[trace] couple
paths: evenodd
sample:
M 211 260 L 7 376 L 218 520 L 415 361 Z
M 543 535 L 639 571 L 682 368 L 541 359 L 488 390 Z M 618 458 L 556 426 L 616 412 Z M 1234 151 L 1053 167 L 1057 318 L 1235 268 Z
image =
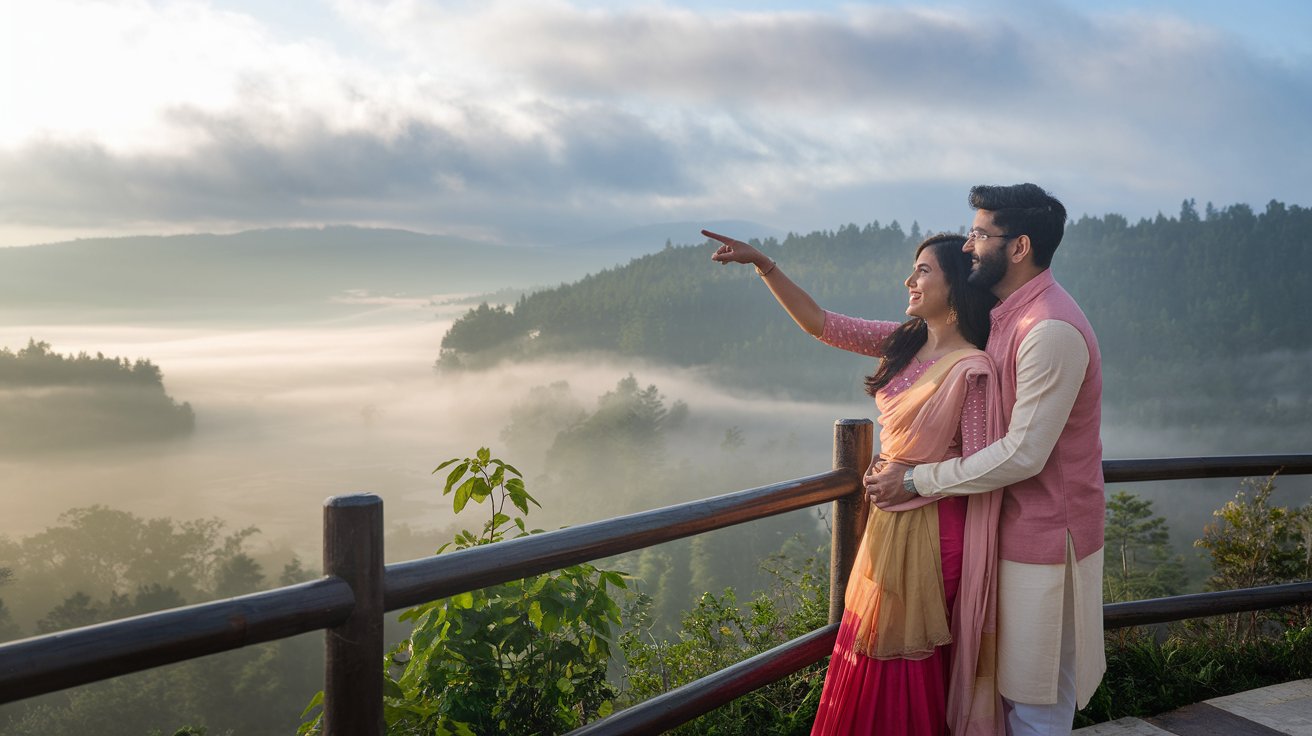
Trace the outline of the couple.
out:
M 826 312 L 761 252 L 738 240 L 702 231 L 722 244 L 712 258 L 722 263 L 750 263 L 796 323 L 827 345 L 883 359 L 865 384 L 879 411 L 880 451 L 863 481 L 872 506 L 846 591 L 844 612 L 812 734 L 1069 734 L 1076 706 L 1087 704 L 1104 672 L 1101 595 L 1104 504 L 1100 437 L 1101 358 L 1089 321 L 1048 270 L 1067 221 L 1064 205 L 1035 184 L 974 187 L 969 196 L 975 215 L 968 235 L 938 234 L 919 244 L 908 287 L 907 322 L 869 321 Z

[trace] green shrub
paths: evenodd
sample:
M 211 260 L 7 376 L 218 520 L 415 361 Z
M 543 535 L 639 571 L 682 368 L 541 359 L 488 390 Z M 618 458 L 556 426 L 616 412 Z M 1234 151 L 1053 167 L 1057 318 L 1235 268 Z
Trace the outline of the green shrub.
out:
M 627 587 L 621 574 L 582 564 L 420 605 L 403 612 L 401 619 L 415 622 L 410 636 L 385 656 L 384 713 L 388 736 L 443 734 L 539 734 L 565 732 L 611 712 L 616 689 L 606 680 L 613 626 L 620 622 L 620 610 L 607 589 Z M 447 477 L 443 494 L 454 494 L 453 507 L 459 514 L 469 502 L 488 503 L 490 515 L 479 535 L 463 530 L 442 551 L 496 543 L 513 533 L 516 538 L 541 531 L 528 529 L 523 518 L 508 516 L 507 501 L 524 515 L 536 501 L 527 493 L 520 472 L 481 448 L 475 457 L 444 462 L 434 472 L 458 463 Z M 321 714 L 301 725 L 300 734 L 321 733 Z M 307 717 L 322 700 L 321 692 L 306 710 Z

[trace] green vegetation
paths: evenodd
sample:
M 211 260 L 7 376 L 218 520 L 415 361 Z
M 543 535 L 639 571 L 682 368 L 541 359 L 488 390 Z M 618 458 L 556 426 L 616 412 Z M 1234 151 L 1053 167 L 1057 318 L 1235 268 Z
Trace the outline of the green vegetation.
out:
M 1103 598 L 1105 602 L 1118 602 L 1171 596 L 1185 592 L 1186 577 L 1182 557 L 1171 553 L 1166 520 L 1152 512 L 1152 502 L 1140 499 L 1127 492 L 1118 492 L 1108 497 L 1106 511 Z
M 612 628 L 620 624 L 620 610 L 607 588 L 626 588 L 622 574 L 582 564 L 420 605 L 402 613 L 401 620 L 414 622 L 410 636 L 385 656 L 385 719 L 389 736 L 440 734 L 535 734 L 564 732 L 609 713 L 617 690 L 605 679 L 611 653 Z M 457 515 L 471 502 L 488 503 L 489 517 L 479 535 L 463 529 L 449 546 L 459 550 L 540 532 L 528 529 L 523 516 L 508 516 L 507 502 L 525 516 L 535 499 L 527 493 L 520 472 L 481 448 L 474 457 L 445 461 L 434 472 L 456 465 L 447 476 L 443 493 L 452 496 Z M 299 734 L 320 733 L 320 715 L 302 725 Z M 306 710 L 307 714 L 323 700 L 321 692 Z
M 1219 696 L 1312 676 L 1312 605 L 1283 608 L 1185 621 L 1163 627 L 1148 627 L 1107 633 L 1108 672 L 1088 707 L 1077 715 L 1077 726 L 1129 716 L 1152 715 Z M 1276 488 L 1274 475 L 1260 482 L 1245 480 L 1235 498 L 1213 514 L 1216 520 L 1195 544 L 1208 552 L 1212 572 L 1208 588 L 1222 590 L 1303 581 L 1312 578 L 1312 504 L 1293 509 L 1270 502 Z M 1117 494 L 1117 518 L 1136 517 L 1136 524 L 1119 526 L 1140 530 L 1139 538 L 1158 544 L 1152 532 L 1159 528 L 1160 517 L 1142 514 L 1143 506 L 1127 494 Z M 1109 504 L 1108 577 L 1112 577 L 1112 510 Z
M 149 441 L 185 436 L 193 431 L 195 419 L 190 404 L 178 404 L 166 394 L 160 369 L 148 360 L 106 357 L 98 352 L 94 357 L 84 353 L 67 356 L 52 352 L 48 343 L 31 340 L 26 347 L 16 351 L 0 347 L 0 454 L 75 448 L 138 441 Z
M 651 615 L 653 600 L 643 593 L 632 597 L 624 617 L 629 629 L 621 636 L 620 645 L 625 657 L 625 705 L 631 705 L 708 676 L 721 669 L 785 643 L 826 625 L 828 612 L 828 569 L 818 554 L 800 558 L 804 550 L 796 539 L 784 552 L 769 559 L 762 567 L 774 578 L 770 590 L 760 593 L 744 606 L 738 603 L 734 588 L 726 588 L 720 597 L 705 592 L 693 608 L 683 615 L 680 628 L 671 636 L 657 636 Z M 721 736 L 741 736 L 809 734 L 826 672 L 823 661 L 745 695 L 671 732 L 678 734 L 712 733 Z
M 1206 584 L 1210 590 L 1228 590 L 1312 579 L 1312 503 L 1296 509 L 1272 504 L 1271 497 L 1277 487 L 1273 475 L 1259 482 L 1246 478 L 1235 498 L 1213 513 L 1216 521 L 1205 528 L 1203 535 L 1195 544 L 1206 551 L 1210 558 L 1212 573 Z M 1292 612 L 1260 611 L 1223 618 L 1229 638 L 1240 640 L 1260 638 L 1269 631 L 1312 626 L 1312 605 Z
M 1312 677 L 1312 627 L 1288 629 L 1279 634 L 1249 641 L 1231 640 L 1218 633 L 1209 636 L 1187 633 L 1187 627 L 1175 626 L 1164 640 L 1150 631 L 1135 630 L 1109 635 L 1107 646 L 1108 669 L 1099 688 L 1085 709 L 1076 714 L 1076 727 L 1127 717 L 1143 717 L 1162 713 L 1213 698 L 1280 683 Z

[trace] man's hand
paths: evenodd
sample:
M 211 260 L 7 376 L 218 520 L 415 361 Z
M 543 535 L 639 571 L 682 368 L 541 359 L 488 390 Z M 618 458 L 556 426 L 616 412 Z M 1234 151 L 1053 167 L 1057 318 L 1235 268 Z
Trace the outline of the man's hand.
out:
M 908 501 L 917 496 L 905 490 L 903 482 L 904 473 L 912 467 L 901 463 L 887 463 L 880 468 L 876 466 L 872 466 L 863 479 L 866 495 L 874 505 L 882 509 Z

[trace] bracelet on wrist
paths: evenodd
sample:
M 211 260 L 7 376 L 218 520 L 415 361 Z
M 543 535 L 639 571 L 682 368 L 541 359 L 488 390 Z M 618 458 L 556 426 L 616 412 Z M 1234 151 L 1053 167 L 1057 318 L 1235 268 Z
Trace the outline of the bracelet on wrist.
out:
M 777 262 L 770 258 L 770 266 L 766 270 L 762 271 L 758 265 L 756 268 L 757 275 L 764 278 L 774 271 L 777 267 Z

